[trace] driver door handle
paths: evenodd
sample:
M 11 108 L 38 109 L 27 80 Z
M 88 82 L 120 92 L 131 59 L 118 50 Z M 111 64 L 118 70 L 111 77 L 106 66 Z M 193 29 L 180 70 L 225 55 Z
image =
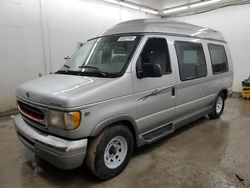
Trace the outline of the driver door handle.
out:
M 175 87 L 172 87 L 171 94 L 171 98 L 175 98 L 176 94 L 176 92 Z

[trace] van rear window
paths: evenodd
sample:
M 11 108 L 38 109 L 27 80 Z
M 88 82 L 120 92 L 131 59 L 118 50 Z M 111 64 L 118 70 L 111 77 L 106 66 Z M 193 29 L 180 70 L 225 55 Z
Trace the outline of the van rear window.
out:
M 203 49 L 202 44 L 198 43 L 179 41 L 176 41 L 175 44 L 176 51 L 178 59 L 179 71 L 180 75 L 180 79 L 183 81 L 199 78 L 204 77 L 207 75 L 207 69 L 205 57 Z
M 209 51 L 212 65 L 213 74 L 218 74 L 226 72 L 228 72 L 228 63 L 226 54 L 224 46 L 220 45 L 212 44 L 208 44 Z

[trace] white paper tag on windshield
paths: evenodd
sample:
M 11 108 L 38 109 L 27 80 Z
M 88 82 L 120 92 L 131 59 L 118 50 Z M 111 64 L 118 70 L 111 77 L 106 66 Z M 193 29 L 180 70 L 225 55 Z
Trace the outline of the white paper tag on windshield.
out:
M 122 36 L 124 37 L 120 37 L 118 40 L 119 42 L 130 41 L 134 41 L 136 38 L 136 36 Z

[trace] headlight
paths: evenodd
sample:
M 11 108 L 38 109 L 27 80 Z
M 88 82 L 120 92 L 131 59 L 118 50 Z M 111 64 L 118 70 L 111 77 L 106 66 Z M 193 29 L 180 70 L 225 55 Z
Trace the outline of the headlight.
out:
M 81 119 L 81 115 L 79 111 L 73 112 L 61 112 L 50 110 L 48 113 L 48 124 L 55 127 L 59 128 L 72 130 L 78 128 Z

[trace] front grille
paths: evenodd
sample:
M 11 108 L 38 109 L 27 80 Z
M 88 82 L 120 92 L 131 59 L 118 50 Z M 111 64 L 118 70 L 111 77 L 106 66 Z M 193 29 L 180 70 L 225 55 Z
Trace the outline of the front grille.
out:
M 25 115 L 23 118 L 23 119 L 27 124 L 33 127 L 38 127 L 41 128 L 39 127 L 44 128 L 47 126 L 43 124 L 38 122 L 26 117 Z
M 35 120 L 42 121 L 44 120 L 44 114 L 42 110 L 41 112 L 41 110 L 37 108 L 24 103 L 20 101 L 18 101 L 18 104 L 20 112 L 25 116 L 27 116 L 27 117 Z

